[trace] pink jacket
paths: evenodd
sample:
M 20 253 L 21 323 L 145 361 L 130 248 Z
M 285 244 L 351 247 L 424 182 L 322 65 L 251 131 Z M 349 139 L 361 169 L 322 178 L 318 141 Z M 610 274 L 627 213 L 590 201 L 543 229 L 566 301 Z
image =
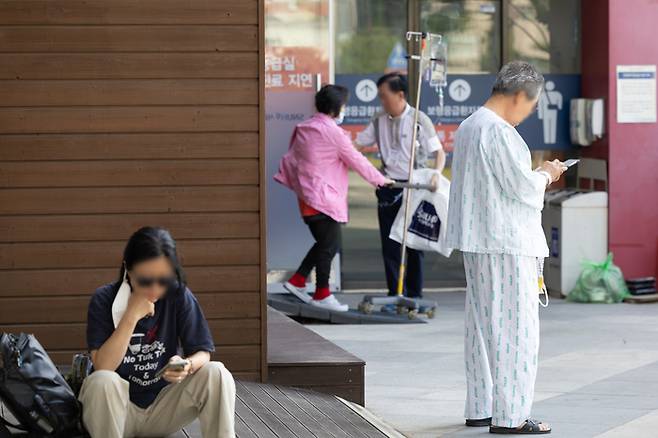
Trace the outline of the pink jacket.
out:
M 274 176 L 275 180 L 294 191 L 306 204 L 340 222 L 348 222 L 348 169 L 353 169 L 374 186 L 384 185 L 386 181 L 385 177 L 360 153 L 354 147 L 348 133 L 338 126 L 331 117 L 322 113 L 316 113 L 313 117 L 297 125 L 292 136 L 289 149 L 280 162 L 279 172 Z

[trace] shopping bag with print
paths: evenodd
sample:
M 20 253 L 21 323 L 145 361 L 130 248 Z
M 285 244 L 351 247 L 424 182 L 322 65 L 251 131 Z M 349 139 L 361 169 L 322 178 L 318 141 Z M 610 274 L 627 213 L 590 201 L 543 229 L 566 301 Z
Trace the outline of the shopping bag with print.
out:
M 435 192 L 424 189 L 405 189 L 405 196 L 411 196 L 407 231 L 406 247 L 424 251 L 435 251 L 447 257 L 451 255 L 452 249 L 447 247 L 445 242 L 447 231 L 446 225 L 450 185 L 450 181 L 436 170 L 424 168 L 415 170 L 412 175 L 411 184 L 431 184 L 433 176 L 438 178 L 438 188 Z M 401 244 L 403 238 L 404 216 L 404 207 L 406 200 L 403 198 L 401 207 L 391 229 L 389 237 Z

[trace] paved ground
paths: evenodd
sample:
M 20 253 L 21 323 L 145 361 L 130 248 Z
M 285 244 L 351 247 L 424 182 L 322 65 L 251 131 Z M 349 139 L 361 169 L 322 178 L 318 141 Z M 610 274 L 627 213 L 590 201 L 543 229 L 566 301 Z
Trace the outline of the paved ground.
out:
M 629 438 L 658 437 L 658 304 L 582 305 L 553 300 L 548 309 L 541 309 L 541 354 L 533 416 L 551 423 L 554 429 L 553 438 Z M 489 436 L 484 429 L 464 428 L 462 416 L 465 386 L 462 366 L 463 292 L 442 292 L 434 295 L 440 307 L 437 317 L 428 324 L 393 326 L 372 325 L 362 326 L 317 325 L 312 327 L 315 331 L 364 359 L 367 364 L 367 407 L 410 437 L 460 437 Z M 343 294 L 345 301 L 358 302 L 359 295 Z

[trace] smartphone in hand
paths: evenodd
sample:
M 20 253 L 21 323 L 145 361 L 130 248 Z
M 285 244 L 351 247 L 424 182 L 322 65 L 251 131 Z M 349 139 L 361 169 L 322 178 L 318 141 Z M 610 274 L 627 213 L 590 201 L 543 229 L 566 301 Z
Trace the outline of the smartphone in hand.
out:
M 169 362 L 159 370 L 156 374 L 156 378 L 162 377 L 165 372 L 170 371 L 176 371 L 178 372 L 183 370 L 189 364 L 189 360 L 185 359 L 181 359 L 179 360 L 174 360 Z
M 581 160 L 579 159 L 569 159 L 562 163 L 568 168 L 569 168 L 576 164 Z

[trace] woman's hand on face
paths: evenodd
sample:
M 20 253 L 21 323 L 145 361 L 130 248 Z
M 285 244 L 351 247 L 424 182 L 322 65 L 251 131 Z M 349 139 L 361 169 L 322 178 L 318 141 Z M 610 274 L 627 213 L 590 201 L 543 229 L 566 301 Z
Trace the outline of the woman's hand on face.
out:
M 155 312 L 155 304 L 149 300 L 145 297 L 138 293 L 132 293 L 129 299 L 126 313 L 129 314 L 137 321 L 147 316 L 153 316 Z
M 170 383 L 179 383 L 181 382 L 190 375 L 191 367 L 191 363 L 188 359 L 186 366 L 181 370 L 167 370 L 163 375 L 164 380 Z M 181 361 L 183 360 L 180 356 L 176 355 L 171 358 L 169 362 L 176 361 Z

